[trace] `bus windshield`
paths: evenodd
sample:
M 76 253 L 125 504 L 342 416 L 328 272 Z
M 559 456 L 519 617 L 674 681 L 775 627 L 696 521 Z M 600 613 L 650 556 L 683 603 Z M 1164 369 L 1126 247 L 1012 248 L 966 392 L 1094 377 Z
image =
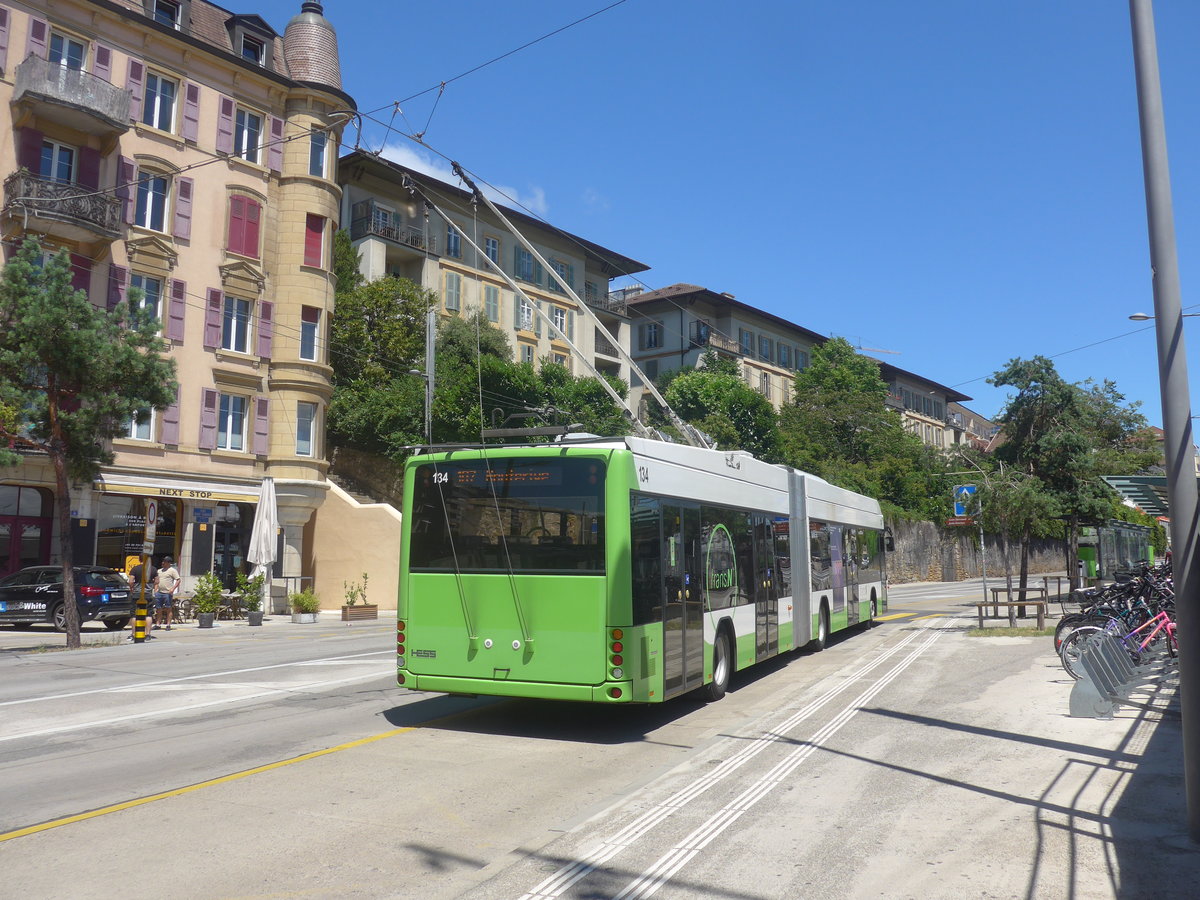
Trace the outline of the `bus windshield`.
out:
M 429 463 L 417 465 L 410 511 L 411 532 L 409 570 L 471 573 L 604 574 L 604 461 L 595 458 L 561 457 L 511 457 Z

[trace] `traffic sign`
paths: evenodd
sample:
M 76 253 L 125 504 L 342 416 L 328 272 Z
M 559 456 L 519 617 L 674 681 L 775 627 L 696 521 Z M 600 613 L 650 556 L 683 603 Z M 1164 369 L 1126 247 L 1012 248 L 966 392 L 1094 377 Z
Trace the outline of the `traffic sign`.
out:
M 158 504 L 156 499 L 147 499 L 146 504 L 146 513 L 144 531 L 144 544 L 149 546 L 151 549 L 144 549 L 145 554 L 153 551 L 153 545 L 156 537 L 157 517 Z
M 946 526 L 966 526 L 973 525 L 975 520 L 972 516 L 955 516 L 946 519 Z
M 970 512 L 969 507 L 972 503 L 976 489 L 976 485 L 959 485 L 953 487 L 954 509 L 954 517 L 960 517 L 967 516 Z

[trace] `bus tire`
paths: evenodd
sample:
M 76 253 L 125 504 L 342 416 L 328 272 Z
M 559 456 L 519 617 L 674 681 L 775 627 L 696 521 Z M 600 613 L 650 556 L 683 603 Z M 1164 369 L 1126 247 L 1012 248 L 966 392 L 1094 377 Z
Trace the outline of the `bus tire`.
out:
M 708 701 L 716 701 L 722 699 L 728 688 L 733 666 L 732 653 L 728 631 L 722 627 L 717 633 L 713 647 L 713 680 L 703 687 L 703 696 Z
M 822 603 L 818 618 L 818 627 L 817 634 L 809 644 L 808 649 L 815 651 L 819 651 L 824 650 L 828 642 L 830 629 L 828 608 Z
M 872 589 L 870 607 L 870 616 L 869 627 L 875 627 L 878 614 L 878 602 L 876 594 Z

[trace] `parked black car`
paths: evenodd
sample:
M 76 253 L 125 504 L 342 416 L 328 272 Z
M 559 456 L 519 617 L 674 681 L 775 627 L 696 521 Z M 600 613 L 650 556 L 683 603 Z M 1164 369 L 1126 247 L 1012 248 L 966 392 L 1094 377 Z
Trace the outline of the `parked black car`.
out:
M 52 623 L 58 632 L 66 631 L 61 566 L 35 566 L 23 569 L 0 580 L 0 624 Z M 101 620 L 109 630 L 119 630 L 127 623 L 132 614 L 133 595 L 126 577 L 117 570 L 94 566 L 80 566 L 73 569 L 80 623 Z

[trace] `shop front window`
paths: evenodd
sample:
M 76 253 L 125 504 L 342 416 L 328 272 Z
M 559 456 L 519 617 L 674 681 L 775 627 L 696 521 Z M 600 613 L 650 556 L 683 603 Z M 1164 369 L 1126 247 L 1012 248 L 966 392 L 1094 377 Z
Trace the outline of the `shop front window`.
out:
M 145 498 L 118 494 L 106 494 L 101 496 L 97 509 L 96 527 L 98 535 L 95 564 L 116 569 L 127 573 L 140 561 L 145 527 Z M 177 524 L 179 520 L 179 501 L 159 499 L 157 524 L 153 558 L 156 565 L 163 555 L 170 555 L 177 558 Z

